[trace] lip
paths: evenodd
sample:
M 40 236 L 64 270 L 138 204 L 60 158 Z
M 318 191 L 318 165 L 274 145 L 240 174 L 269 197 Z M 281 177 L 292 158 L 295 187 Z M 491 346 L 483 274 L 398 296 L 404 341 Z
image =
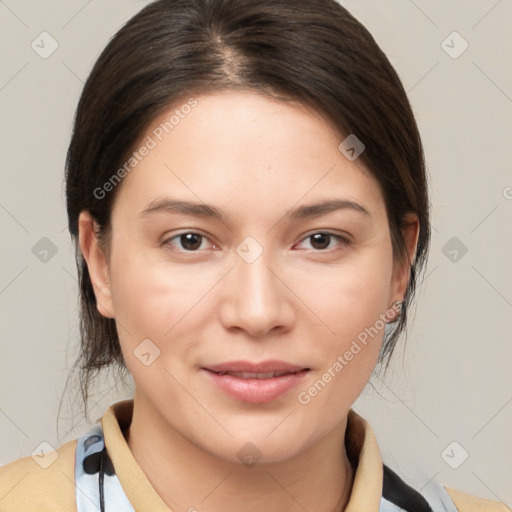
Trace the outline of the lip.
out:
M 202 369 L 208 379 L 229 396 L 242 401 L 252 403 L 267 403 L 279 398 L 298 385 L 309 371 L 309 368 L 275 360 L 269 360 L 257 363 L 245 361 L 233 361 L 209 366 Z M 244 378 L 223 372 L 241 372 L 261 374 L 273 372 L 286 372 L 282 375 L 268 378 L 249 377 Z
M 213 372 L 245 372 L 256 373 L 279 372 L 287 372 L 291 373 L 306 369 L 310 369 L 303 366 L 295 365 L 279 360 L 269 360 L 256 363 L 248 361 L 238 360 L 214 365 L 210 365 L 204 368 Z

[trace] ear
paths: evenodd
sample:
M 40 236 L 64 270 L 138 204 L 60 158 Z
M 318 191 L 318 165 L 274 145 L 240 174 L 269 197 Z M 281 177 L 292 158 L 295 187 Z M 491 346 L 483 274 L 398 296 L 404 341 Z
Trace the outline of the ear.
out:
M 114 313 L 109 278 L 108 262 L 103 252 L 98 243 L 95 227 L 95 222 L 88 211 L 82 211 L 79 216 L 78 227 L 79 225 L 79 242 L 82 254 L 86 262 L 96 299 L 97 307 L 100 314 L 108 318 L 114 318 Z
M 408 213 L 405 218 L 403 227 L 401 229 L 406 249 L 406 255 L 405 260 L 395 262 L 393 272 L 391 294 L 390 299 L 390 303 L 397 301 L 403 301 L 406 292 L 410 277 L 410 269 L 415 260 L 419 235 L 419 219 L 415 213 Z

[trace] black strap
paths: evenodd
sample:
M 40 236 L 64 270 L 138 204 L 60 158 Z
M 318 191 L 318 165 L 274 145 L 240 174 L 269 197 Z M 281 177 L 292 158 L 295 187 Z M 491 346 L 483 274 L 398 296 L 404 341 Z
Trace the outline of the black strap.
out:
M 105 469 L 104 460 L 106 452 L 105 446 L 101 453 L 100 459 L 99 478 L 99 488 L 100 510 L 101 512 L 105 512 L 104 497 L 104 475 Z
M 433 512 L 432 509 L 424 497 L 417 491 L 404 482 L 395 472 L 385 465 L 383 465 L 383 497 L 387 500 L 396 505 L 405 511 L 410 512 Z

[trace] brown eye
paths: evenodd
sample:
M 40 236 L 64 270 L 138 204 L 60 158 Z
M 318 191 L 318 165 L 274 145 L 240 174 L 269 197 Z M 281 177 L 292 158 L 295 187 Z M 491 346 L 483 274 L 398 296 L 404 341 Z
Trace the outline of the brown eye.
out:
M 324 250 L 334 247 L 333 241 L 339 241 L 338 245 L 347 245 L 350 243 L 348 239 L 342 236 L 327 232 L 318 232 L 310 235 L 306 237 L 303 241 L 309 240 L 311 248 L 317 251 L 328 252 Z
M 202 237 L 203 236 L 195 233 L 187 233 L 179 236 L 179 239 L 183 246 L 186 250 L 190 250 L 192 251 L 198 249 L 201 245 Z
M 313 235 L 312 234 L 309 238 L 311 239 L 311 244 L 315 249 L 320 250 L 328 248 L 331 240 L 331 235 L 328 233 L 317 233 Z
M 198 233 L 192 232 L 186 232 L 174 236 L 168 239 L 164 243 L 164 245 L 170 246 L 182 252 L 198 252 L 198 249 L 200 249 L 203 241 L 207 240 L 205 236 Z M 177 240 L 177 243 L 172 242 Z

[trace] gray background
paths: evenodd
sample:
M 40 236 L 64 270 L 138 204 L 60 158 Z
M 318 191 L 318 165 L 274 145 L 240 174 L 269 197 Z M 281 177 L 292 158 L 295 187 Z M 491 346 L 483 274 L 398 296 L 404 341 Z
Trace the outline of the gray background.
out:
M 386 463 L 419 488 L 427 488 L 432 480 L 512 506 L 512 379 L 511 374 L 512 350 L 512 69 L 512 0 L 463 1 L 427 0 L 345 0 L 341 2 L 367 27 L 395 66 L 409 95 L 422 133 L 431 180 L 433 235 L 431 256 L 407 342 L 399 344 L 386 379 L 375 377 L 353 407 L 372 424 Z M 71 384 L 56 422 L 68 372 L 77 353 L 77 288 L 72 246 L 67 232 L 63 183 L 64 160 L 76 105 L 86 77 L 103 47 L 119 27 L 148 2 L 140 0 L 72 1 L 0 0 L 0 40 L 3 62 L 0 70 L 1 144 L 0 218 L 2 241 L 0 280 L 1 330 L 0 393 L 0 465 L 29 454 L 44 441 L 55 447 L 82 434 L 89 425 L 78 415 L 77 388 Z M 91 418 L 98 419 L 112 402 L 132 395 L 132 387 L 115 386 L 113 375 L 104 375 L 93 396 Z M 43 33 L 47 31 L 59 46 L 48 58 L 42 58 L 30 45 L 38 43 L 40 52 L 49 51 L 51 42 Z

